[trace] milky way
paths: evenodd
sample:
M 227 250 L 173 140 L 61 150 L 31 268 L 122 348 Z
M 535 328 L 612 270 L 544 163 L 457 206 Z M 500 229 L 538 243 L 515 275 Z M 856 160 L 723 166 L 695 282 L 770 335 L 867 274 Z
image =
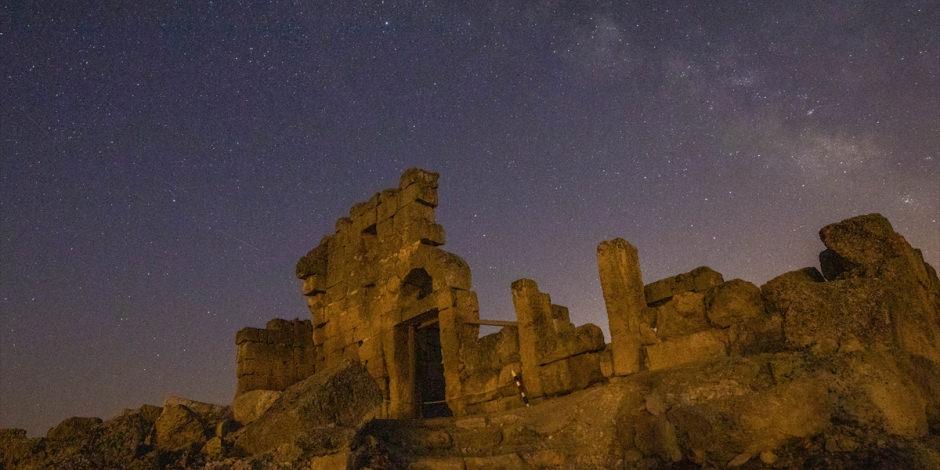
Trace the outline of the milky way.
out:
M 226 3 L 177 6 L 103 5 L 111 2 L 11 2 L 0 14 L 2 75 L 0 117 L 0 234 L 0 427 L 25 427 L 35 435 L 71 415 L 112 416 L 123 408 L 159 402 L 169 393 L 226 404 L 234 394 L 234 333 L 274 317 L 307 317 L 292 266 L 354 203 L 396 183 L 401 170 L 416 165 L 441 173 L 439 220 L 448 231 L 447 248 L 470 262 L 484 318 L 513 318 L 508 285 L 520 277 L 532 277 L 580 322 L 606 323 L 595 261 L 596 242 L 619 235 L 637 244 L 647 281 L 703 265 L 758 283 L 788 270 L 816 264 L 819 227 L 853 215 L 881 211 L 936 267 L 940 262 L 940 17 L 937 2 L 663 2 L 591 5 L 502 1 L 468 8 L 445 2 L 314 5 Z

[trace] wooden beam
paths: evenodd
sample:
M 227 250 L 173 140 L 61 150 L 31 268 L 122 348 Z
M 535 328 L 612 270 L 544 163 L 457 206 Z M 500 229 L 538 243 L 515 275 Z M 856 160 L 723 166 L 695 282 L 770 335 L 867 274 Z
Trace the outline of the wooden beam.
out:
M 481 325 L 494 326 L 502 326 L 517 327 L 518 325 L 516 321 L 490 320 L 481 319 L 479 320 L 465 320 L 464 323 L 469 324 Z

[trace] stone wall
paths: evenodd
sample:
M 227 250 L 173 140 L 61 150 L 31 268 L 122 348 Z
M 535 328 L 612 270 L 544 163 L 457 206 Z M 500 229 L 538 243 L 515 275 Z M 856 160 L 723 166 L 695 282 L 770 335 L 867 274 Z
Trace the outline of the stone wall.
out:
M 464 322 L 478 319 L 477 295 L 471 290 L 470 268 L 462 259 L 439 248 L 445 241 L 443 228 L 435 222 L 438 174 L 412 168 L 402 175 L 397 188 L 387 189 L 352 207 L 348 216 L 337 220 L 335 233 L 325 237 L 297 263 L 296 276 L 301 279 L 312 321 L 317 368 L 334 366 L 345 359 L 361 361 L 377 382 L 386 398 L 384 413 L 392 417 L 417 415 L 421 401 L 429 401 L 417 396 L 414 373 L 416 330 L 438 327 L 448 404 L 457 412 L 463 392 L 461 382 L 463 350 L 477 341 L 478 327 Z
M 553 304 L 549 295 L 540 291 L 536 282 L 528 279 L 521 279 L 512 283 L 512 297 L 518 320 L 519 354 L 525 386 L 529 395 L 533 398 L 568 393 L 604 379 L 601 369 L 602 356 L 605 345 L 602 331 L 595 325 L 589 323 L 576 328 L 570 321 L 567 307 Z
M 271 390 L 280 391 L 314 373 L 314 355 L 311 322 L 306 320 L 287 320 L 275 319 L 268 322 L 264 329 L 252 328 L 243 328 L 236 334 L 236 351 L 237 395 L 256 390 Z
M 310 311 L 317 368 L 329 367 L 345 359 L 359 360 L 377 381 L 386 398 L 384 413 L 392 418 L 421 415 L 420 406 L 430 400 L 422 392 L 419 358 L 421 330 L 435 327 L 439 333 L 446 401 L 451 413 L 460 414 L 499 410 L 524 405 L 513 376 L 521 374 L 531 398 L 570 392 L 602 379 L 601 367 L 605 345 L 600 328 L 591 324 L 576 328 L 569 320 L 566 308 L 551 303 L 532 281 L 523 280 L 513 284 L 513 296 L 517 301 L 518 326 L 506 326 L 500 332 L 480 338 L 478 302 L 471 285 L 470 267 L 460 258 L 439 248 L 445 242 L 443 228 L 435 222 L 438 174 L 414 169 L 404 172 L 397 188 L 385 190 L 351 208 L 348 216 L 337 221 L 335 233 L 325 237 L 298 262 L 296 271 Z
M 385 399 L 383 414 L 389 417 L 420 417 L 422 404 L 443 400 L 454 414 L 496 411 L 523 405 L 513 377 L 521 375 L 528 398 L 535 399 L 568 393 L 609 378 L 756 353 L 806 347 L 827 348 L 851 347 L 820 337 L 819 331 L 844 328 L 864 334 L 887 326 L 871 323 L 829 325 L 833 320 L 814 316 L 812 308 L 829 308 L 824 297 L 841 298 L 842 311 L 859 301 L 870 303 L 893 297 L 872 294 L 869 280 L 863 293 L 852 292 L 853 279 L 883 279 L 876 264 L 890 258 L 895 280 L 914 286 L 929 285 L 935 277 L 911 247 L 884 222 L 852 219 L 823 229 L 821 235 L 827 248 L 820 257 L 825 277 L 815 268 L 787 274 L 775 282 L 795 285 L 823 283 L 834 293 L 810 293 L 798 300 L 774 298 L 774 282 L 763 288 L 737 278 L 726 282 L 721 274 L 705 266 L 644 285 L 637 250 L 624 239 L 602 241 L 597 250 L 598 269 L 611 331 L 610 345 L 606 344 L 600 329 L 593 325 L 573 326 L 566 308 L 557 305 L 528 278 L 513 282 L 511 291 L 518 322 L 492 335 L 479 338 L 479 309 L 468 266 L 461 258 L 443 250 L 444 230 L 435 220 L 438 174 L 412 168 L 401 176 L 398 186 L 381 192 L 356 205 L 336 223 L 336 229 L 298 261 L 296 271 L 310 310 L 314 368 L 331 367 L 347 359 L 361 362 L 377 382 Z M 895 335 L 903 347 L 933 361 L 936 354 L 935 333 L 909 330 Z M 423 389 L 428 364 L 443 370 L 443 396 Z M 870 243 L 877 236 L 888 237 L 880 245 L 849 253 L 853 243 Z M 819 302 L 802 315 L 793 307 L 780 307 L 781 302 L 799 306 L 817 297 Z M 903 307 L 922 317 L 930 316 L 917 304 Z M 425 342 L 429 330 L 434 339 L 429 363 Z M 900 317 L 893 324 L 902 329 L 911 323 Z M 925 305 L 935 298 L 925 294 Z

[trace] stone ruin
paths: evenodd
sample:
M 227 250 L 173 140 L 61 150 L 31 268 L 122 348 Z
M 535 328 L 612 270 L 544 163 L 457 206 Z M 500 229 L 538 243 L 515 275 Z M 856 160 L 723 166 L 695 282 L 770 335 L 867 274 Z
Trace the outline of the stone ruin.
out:
M 817 314 L 834 295 L 843 300 L 846 310 L 859 301 L 853 290 L 853 279 L 865 275 L 878 257 L 898 256 L 909 281 L 930 292 L 935 273 L 901 237 L 891 241 L 894 254 L 865 249 L 866 238 L 854 232 L 875 228 L 883 238 L 894 232 L 881 216 L 866 216 L 853 223 L 827 227 L 820 233 L 828 249 L 821 254 L 822 274 L 813 267 L 780 276 L 762 287 L 737 279 L 725 281 L 722 275 L 706 267 L 644 285 L 637 250 L 623 238 L 603 241 L 597 247 L 599 276 L 607 311 L 611 337 L 608 345 L 596 324 L 572 325 L 567 308 L 553 303 L 532 279 L 519 279 L 510 286 L 517 319 L 511 322 L 481 319 L 468 263 L 441 248 L 445 241 L 443 228 L 435 222 L 438 174 L 413 168 L 402 175 L 397 188 L 387 189 L 358 204 L 336 222 L 336 230 L 300 259 L 295 269 L 310 311 L 310 321 L 287 323 L 275 321 L 264 330 L 246 329 L 238 333 L 238 390 L 234 408 L 259 408 L 259 393 L 274 394 L 315 371 L 349 360 L 361 363 L 378 384 L 385 401 L 379 416 L 390 418 L 457 416 L 500 411 L 525 406 L 514 378 L 520 376 L 528 402 L 535 402 L 640 372 L 663 370 L 691 363 L 796 347 L 836 350 L 867 340 L 886 325 L 836 321 Z M 896 318 L 894 335 L 904 349 L 938 360 L 936 312 L 922 311 L 918 321 Z M 892 297 L 887 291 L 884 296 L 864 295 L 864 303 L 888 302 Z M 499 332 L 480 337 L 480 325 L 503 326 Z M 920 320 L 929 320 L 932 329 L 919 330 Z M 861 252 L 849 243 L 863 244 Z
M 940 280 L 921 255 L 879 214 L 860 215 L 822 228 L 820 264 L 779 275 L 760 286 L 703 268 L 645 284 L 637 250 L 624 239 L 603 240 L 597 247 L 598 270 L 611 336 L 608 344 L 596 324 L 573 326 L 567 308 L 556 304 L 533 280 L 519 279 L 510 286 L 516 321 L 481 319 L 468 265 L 459 257 L 443 250 L 444 231 L 435 221 L 438 175 L 413 168 L 402 175 L 399 185 L 354 206 L 330 234 L 298 261 L 296 269 L 310 313 L 310 320 L 272 320 L 263 328 L 244 328 L 236 336 L 238 386 L 232 407 L 170 397 L 160 407 L 145 405 L 110 419 L 70 417 L 37 439 L 18 429 L 0 429 L 0 468 L 383 468 L 436 469 L 541 468 L 940 468 Z M 499 332 L 480 337 L 481 325 L 502 326 Z

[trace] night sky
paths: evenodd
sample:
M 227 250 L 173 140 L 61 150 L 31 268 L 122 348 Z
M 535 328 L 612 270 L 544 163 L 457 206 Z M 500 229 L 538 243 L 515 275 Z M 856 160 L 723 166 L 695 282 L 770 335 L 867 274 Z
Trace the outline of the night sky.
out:
M 0 427 L 23 427 L 38 435 L 69 415 L 111 417 L 124 408 L 160 402 L 169 394 L 229 404 L 235 387 L 234 334 L 243 326 L 262 326 L 270 317 L 308 318 L 293 265 L 354 203 L 396 183 L 402 170 L 415 165 L 441 173 L 438 218 L 448 232 L 447 248 L 470 262 L 484 318 L 513 319 L 509 283 L 521 277 L 534 278 L 556 303 L 570 306 L 574 322 L 607 325 L 594 257 L 597 242 L 620 235 L 638 246 L 647 282 L 706 264 L 725 274 L 761 283 L 782 272 L 817 263 L 819 227 L 850 216 L 881 211 L 935 267 L 940 262 L 940 2 L 664 2 L 585 5 L 504 1 L 460 7 L 457 2 L 293 3 L 255 5 L 237 2 L 155 7 L 149 2 L 11 2 L 0 12 L 0 210 Z

